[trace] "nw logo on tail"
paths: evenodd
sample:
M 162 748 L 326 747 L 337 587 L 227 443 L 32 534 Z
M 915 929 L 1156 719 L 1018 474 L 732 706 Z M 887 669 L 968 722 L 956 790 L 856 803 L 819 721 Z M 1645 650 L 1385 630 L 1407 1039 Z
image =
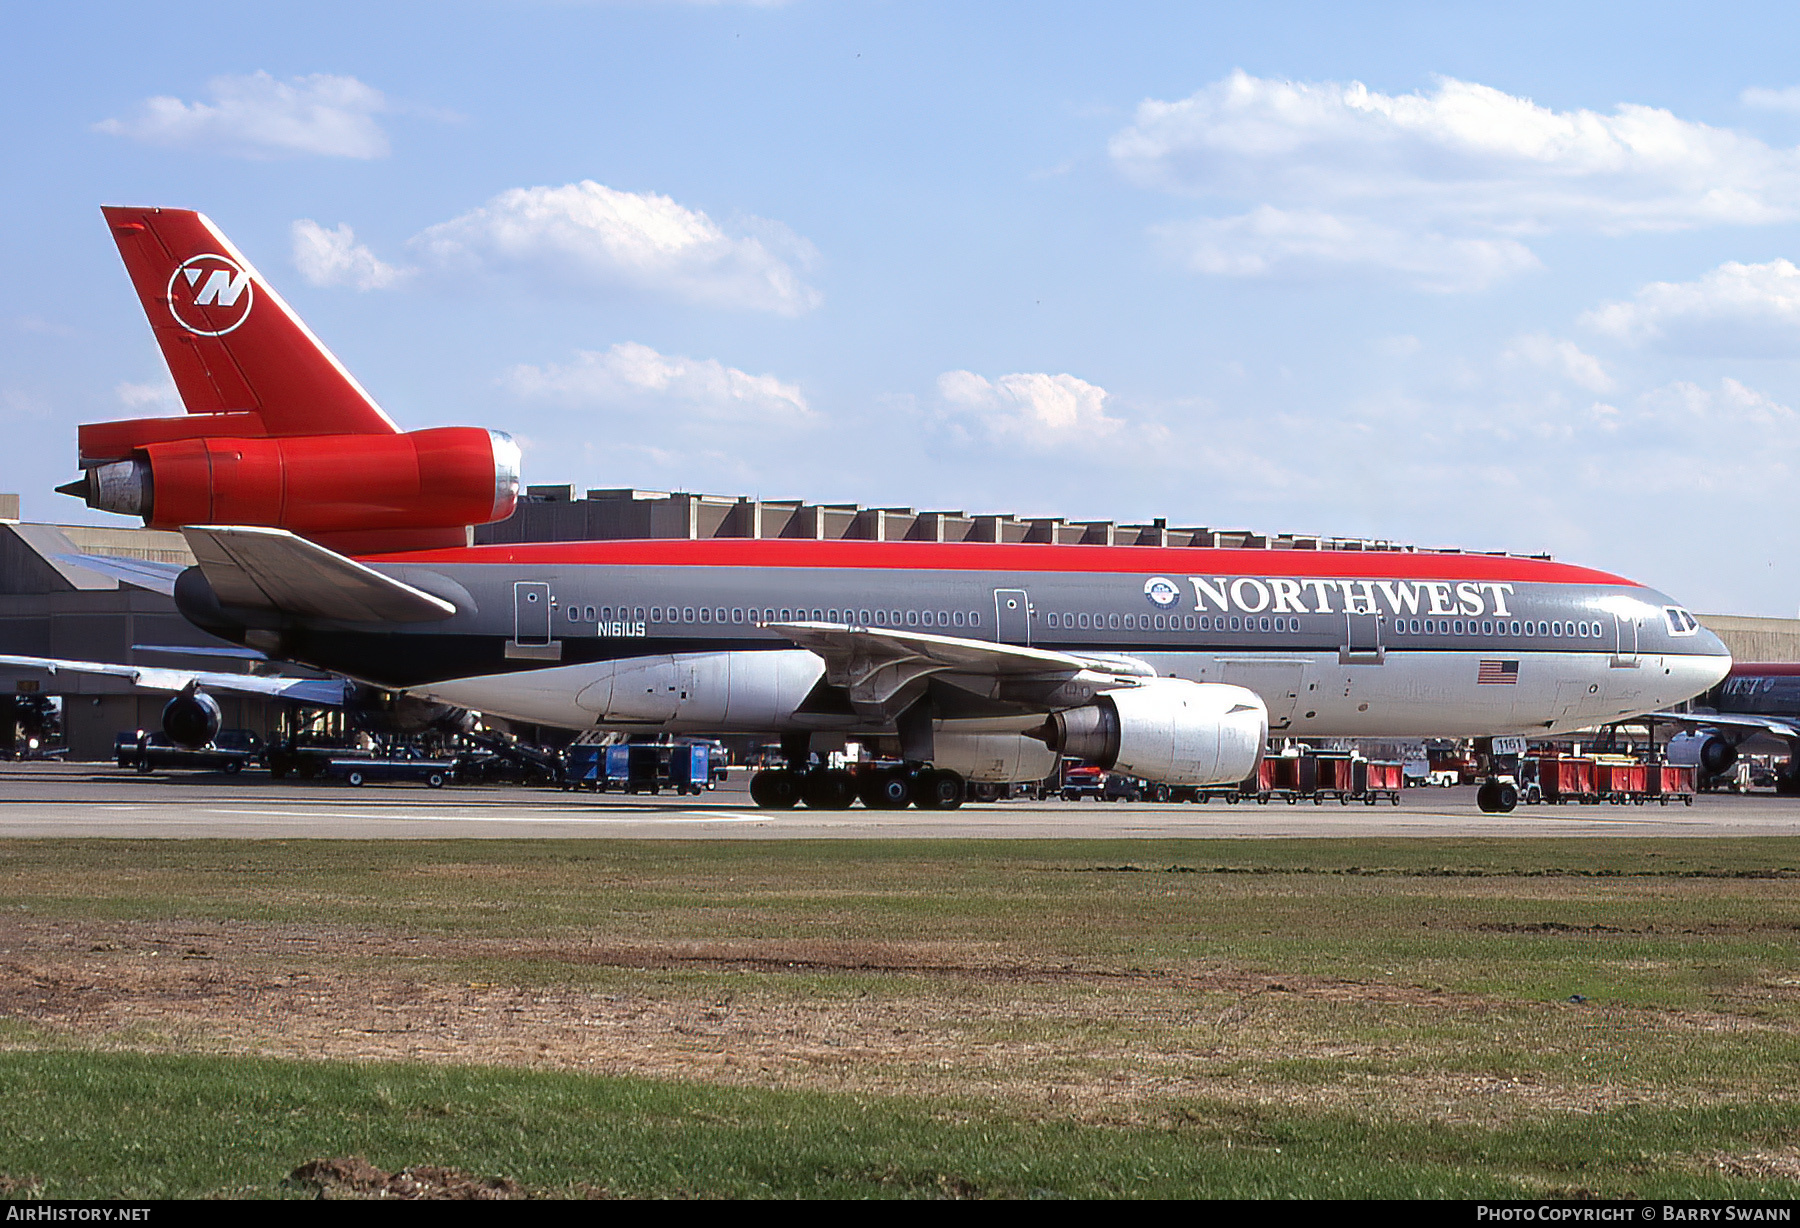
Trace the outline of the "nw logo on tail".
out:
M 222 336 L 241 326 L 249 316 L 254 299 L 254 289 L 249 272 L 230 258 L 215 253 L 193 256 L 180 264 L 171 276 L 168 288 L 168 302 L 171 315 L 184 329 L 201 336 Z

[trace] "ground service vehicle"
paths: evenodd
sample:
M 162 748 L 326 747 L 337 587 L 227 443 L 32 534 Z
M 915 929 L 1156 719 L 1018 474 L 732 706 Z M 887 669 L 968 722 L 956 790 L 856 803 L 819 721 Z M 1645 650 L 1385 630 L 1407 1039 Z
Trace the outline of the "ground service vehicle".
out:
M 706 736 L 747 733 L 779 736 L 787 762 L 752 779 L 759 806 L 959 805 L 967 780 L 1027 780 L 1047 776 L 1061 754 L 1169 787 L 1233 784 L 1254 773 L 1268 736 L 1463 736 L 1555 732 L 1668 706 L 1715 684 L 1730 666 L 1725 647 L 1669 597 L 1614 575 L 1544 559 L 1457 553 L 745 538 L 467 546 L 468 526 L 506 518 L 518 494 L 517 449 L 505 434 L 471 427 L 402 432 L 207 218 L 182 210 L 108 208 L 103 211 L 189 414 L 81 426 L 78 480 L 62 488 L 92 506 L 184 532 L 200 563 L 166 580 L 182 614 L 218 638 L 387 689 L 523 722 L 573 729 Z M 902 768 L 857 774 L 816 761 L 814 738 L 891 739 Z

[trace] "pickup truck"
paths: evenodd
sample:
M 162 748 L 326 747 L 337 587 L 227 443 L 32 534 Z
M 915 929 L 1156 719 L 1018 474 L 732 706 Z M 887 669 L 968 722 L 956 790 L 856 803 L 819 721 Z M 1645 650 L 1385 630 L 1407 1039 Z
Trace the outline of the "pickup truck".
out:
M 454 761 L 426 758 L 415 750 L 405 749 L 387 757 L 343 758 L 331 760 L 324 773 L 328 778 L 340 779 L 353 787 L 373 782 L 416 781 L 432 788 L 440 788 L 451 779 Z

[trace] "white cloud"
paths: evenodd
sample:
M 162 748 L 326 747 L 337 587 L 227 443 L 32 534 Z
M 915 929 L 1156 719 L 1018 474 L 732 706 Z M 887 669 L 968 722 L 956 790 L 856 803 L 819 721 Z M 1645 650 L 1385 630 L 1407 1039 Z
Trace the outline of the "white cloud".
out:
M 413 271 L 384 263 L 366 246 L 355 242 L 354 232 L 347 223 L 328 230 L 309 218 L 293 223 L 293 262 L 303 277 L 314 286 L 347 286 L 360 290 L 385 288 L 402 280 Z
M 943 421 L 956 435 L 1035 450 L 1097 442 L 1118 432 L 1125 422 L 1106 414 L 1107 390 L 1068 374 L 1018 373 L 991 379 L 961 369 L 940 375 L 936 385 L 945 407 Z
M 1584 352 L 1571 341 L 1555 339 L 1544 333 L 1534 333 L 1517 337 L 1502 357 L 1502 361 L 1511 364 L 1521 364 L 1549 371 L 1593 393 L 1607 393 L 1615 388 L 1616 382 L 1598 358 Z
M 1655 282 L 1641 288 L 1633 301 L 1610 303 L 1583 315 L 1580 322 L 1602 334 L 1633 345 L 1654 343 L 1673 350 L 1722 355 L 1800 357 L 1800 269 L 1784 258 L 1762 264 L 1726 263 L 1691 282 Z
M 1800 86 L 1791 86 L 1780 89 L 1772 89 L 1756 87 L 1747 88 L 1740 93 L 1740 101 L 1743 105 L 1757 109 L 1796 112 L 1800 112 Z
M 385 156 L 389 152 L 387 138 L 373 116 L 389 108 L 381 92 L 351 77 L 316 74 L 283 82 L 262 71 L 247 75 L 216 77 L 209 82 L 212 101 L 189 103 L 167 95 L 146 99 L 135 116 L 127 119 L 108 119 L 96 125 L 97 130 L 160 146 L 191 148 L 260 159 L 299 155 L 334 156 L 367 159 Z
M 524 365 L 513 368 L 503 382 L 516 396 L 581 408 L 635 410 L 652 409 L 712 425 L 760 427 L 805 424 L 816 418 L 799 387 L 770 375 L 752 375 L 710 359 L 702 360 L 664 355 L 640 343 L 619 343 L 604 352 L 580 351 L 572 363 L 539 367 Z
M 420 233 L 412 242 L 425 261 L 448 275 L 513 274 L 579 289 L 622 286 L 707 305 L 799 315 L 818 305 L 820 293 L 803 282 L 794 264 L 805 265 L 814 257 L 810 245 L 779 224 L 765 219 L 748 219 L 733 236 L 707 215 L 659 194 L 623 192 L 589 180 L 558 187 L 518 188 L 501 193 L 480 208 Z
M 1513 239 L 1451 238 L 1437 234 L 1404 231 L 1355 217 L 1336 216 L 1314 210 L 1286 210 L 1263 206 L 1241 216 L 1192 220 L 1155 227 L 1155 233 L 1178 258 L 1198 272 L 1219 276 L 1256 277 L 1278 272 L 1304 274 L 1357 265 L 1394 270 L 1422 289 L 1445 291 L 1478 289 L 1540 265 L 1534 253 Z
M 128 409 L 139 412 L 152 411 L 153 416 L 169 416 L 184 413 L 185 409 L 179 393 L 172 379 L 166 375 L 160 379 L 142 383 L 122 382 L 115 386 L 115 394 Z
M 1793 409 L 1731 377 L 1721 378 L 1716 392 L 1684 380 L 1647 392 L 1641 399 L 1638 418 L 1653 420 L 1690 430 L 1697 429 L 1709 430 L 1734 427 L 1781 428 L 1785 438 L 1793 438 L 1797 415 Z M 1739 444 L 1748 445 L 1749 439 L 1738 437 Z
M 1255 206 L 1248 214 L 1199 222 L 1203 271 L 1249 275 L 1271 272 L 1296 254 L 1343 265 L 1385 264 L 1437 288 L 1475 288 L 1536 265 L 1521 239 L 1554 231 L 1621 233 L 1726 224 L 1764 224 L 1800 218 L 1800 151 L 1776 149 L 1744 134 L 1678 118 L 1667 110 L 1622 103 L 1610 113 L 1553 110 L 1487 86 L 1444 78 L 1432 92 L 1385 96 L 1358 83 L 1305 83 L 1255 78 L 1240 71 L 1180 101 L 1147 100 L 1109 146 L 1116 166 L 1140 186 Z

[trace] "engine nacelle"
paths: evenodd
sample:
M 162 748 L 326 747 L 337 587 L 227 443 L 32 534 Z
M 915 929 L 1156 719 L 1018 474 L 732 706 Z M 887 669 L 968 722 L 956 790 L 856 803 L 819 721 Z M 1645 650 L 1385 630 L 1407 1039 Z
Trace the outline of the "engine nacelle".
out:
M 940 728 L 934 735 L 933 766 L 954 771 L 971 781 L 990 783 L 1009 783 L 1041 780 L 1054 772 L 1058 755 L 1040 740 L 1014 733 L 946 733 Z
M 1092 704 L 1053 714 L 1042 732 L 1049 748 L 1107 769 L 1170 785 L 1200 786 L 1238 782 L 1255 773 L 1268 735 L 1267 707 L 1256 693 L 1236 685 L 1158 678 L 1130 687 L 1104 692 Z
M 1737 747 L 1718 734 L 1706 732 L 1682 733 L 1670 740 L 1666 748 L 1666 759 L 1672 764 L 1697 766 L 1703 774 L 1712 776 L 1723 775 L 1735 765 L 1739 757 Z
M 457 427 L 387 435 L 358 434 L 285 437 L 193 437 L 144 444 L 124 459 L 94 465 L 71 491 L 99 510 L 142 516 L 147 526 L 165 528 L 202 524 L 252 525 L 283 528 L 304 535 L 469 526 L 504 519 L 513 512 L 519 488 L 519 450 L 508 435 L 479 428 Z
M 220 706 L 213 697 L 197 690 L 190 690 L 179 694 L 169 701 L 162 713 L 162 728 L 171 743 L 182 748 L 196 750 L 209 745 L 220 731 L 222 717 Z

